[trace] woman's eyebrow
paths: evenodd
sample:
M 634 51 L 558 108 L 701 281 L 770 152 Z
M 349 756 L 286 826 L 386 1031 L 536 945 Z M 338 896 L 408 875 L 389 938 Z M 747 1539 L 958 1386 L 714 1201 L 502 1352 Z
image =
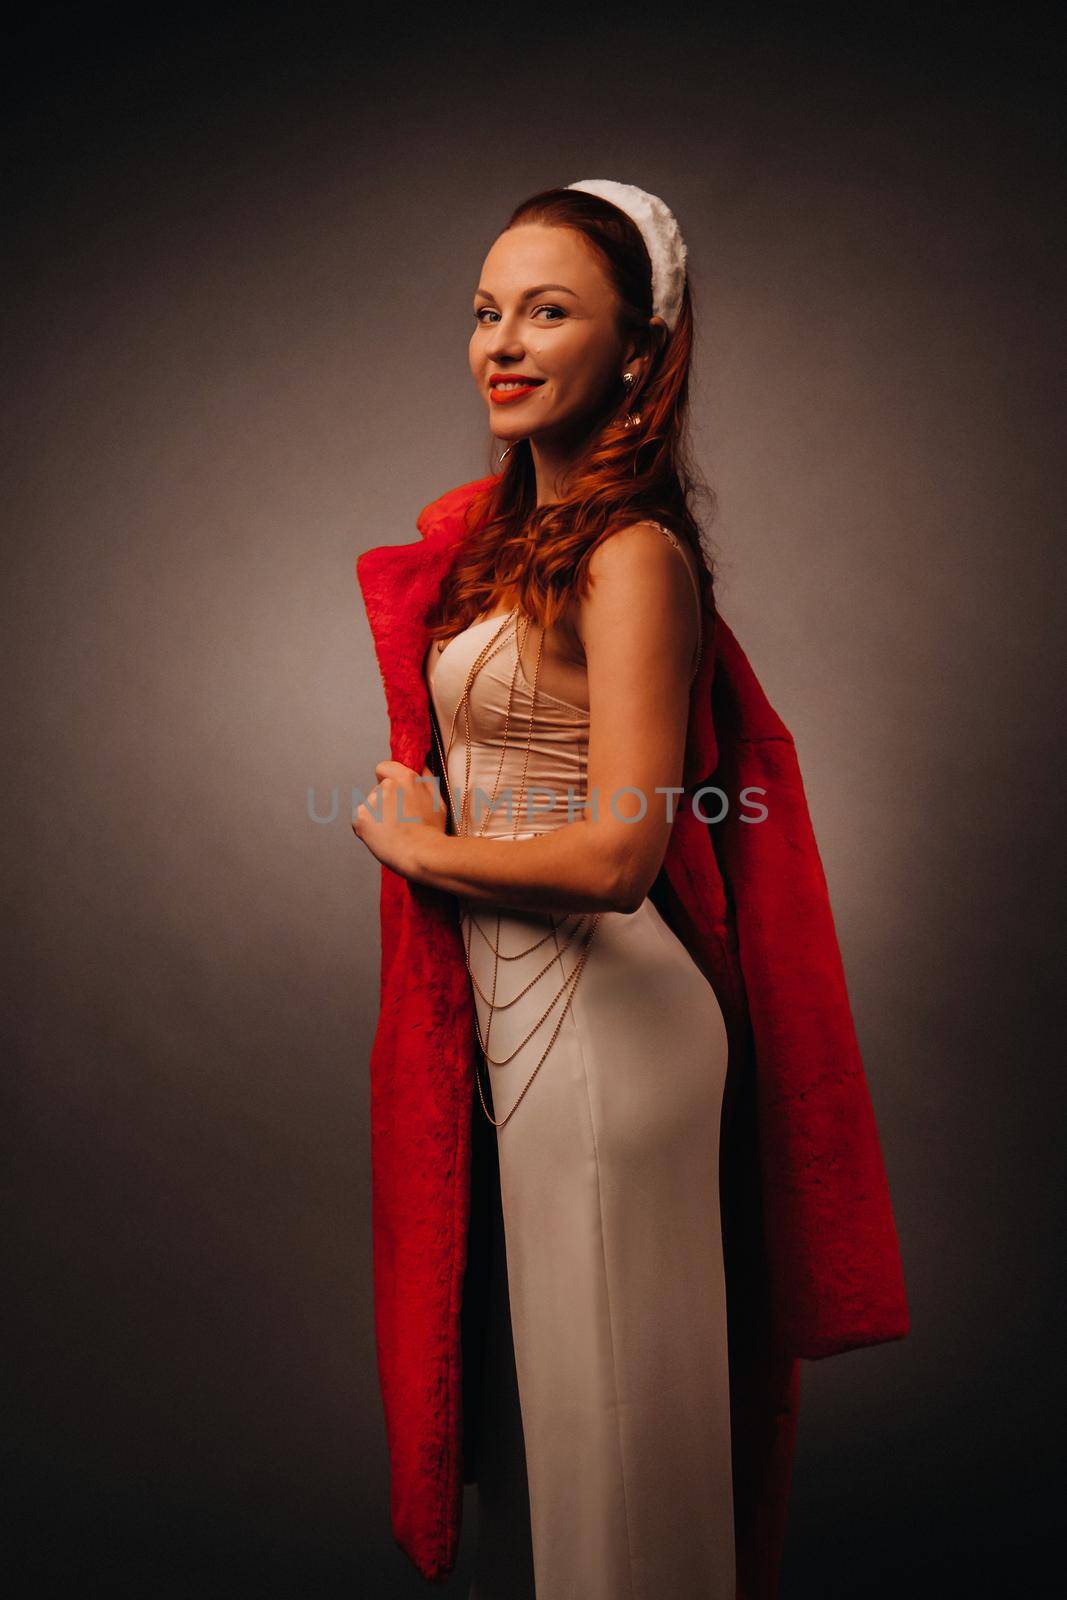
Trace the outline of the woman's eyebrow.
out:
M 537 294 L 550 290 L 560 291 L 578 298 L 576 292 L 561 284 L 546 283 L 541 285 L 529 288 L 520 296 L 520 300 L 525 300 Z M 496 300 L 490 292 L 479 286 L 474 293 L 490 300 Z

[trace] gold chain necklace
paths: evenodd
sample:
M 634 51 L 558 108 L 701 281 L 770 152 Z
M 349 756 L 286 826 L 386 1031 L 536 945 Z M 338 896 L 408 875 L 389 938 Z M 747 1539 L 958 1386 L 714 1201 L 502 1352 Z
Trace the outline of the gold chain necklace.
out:
M 471 664 L 452 719 L 447 747 L 443 753 L 431 696 L 431 721 L 452 821 L 457 834 L 471 836 L 465 828 L 472 758 L 470 700 L 471 685 L 483 666 L 515 638 L 516 656 L 508 691 L 500 762 L 486 816 L 477 836 L 482 835 L 493 813 L 506 753 L 514 690 L 530 618 L 521 634 L 518 605 L 503 618 L 502 623 Z M 530 990 L 565 953 L 590 914 L 581 913 L 561 950 L 558 941 L 548 962 L 512 1000 L 497 1005 L 495 999 L 500 960 L 514 960 L 532 953 L 556 934 L 557 928 L 549 912 L 551 926 L 546 934 L 525 949 L 505 956 L 499 949 L 502 910 L 497 908 L 497 941 L 494 945 L 468 906 L 467 919 L 471 928 L 476 927 L 494 953 L 492 996 L 486 996 L 476 978 L 470 962 L 470 933 L 464 942 L 466 963 L 473 987 L 491 1009 L 484 1041 L 475 1005 L 475 1023 L 480 1050 L 488 1065 L 506 1065 L 541 1027 L 561 996 L 570 989 L 550 1040 L 509 1112 L 500 1120 L 494 1118 L 488 1108 L 476 1062 L 475 1076 L 483 1111 L 495 1128 L 503 1127 L 517 1109 L 555 1041 L 568 1012 L 602 913 L 594 914 L 579 959 L 530 1032 L 508 1056 L 498 1059 L 489 1055 L 489 1040 L 495 1011 L 508 1009 Z M 458 822 L 448 777 L 448 757 L 454 741 L 460 706 L 464 709 L 465 741 L 465 765 L 464 788 Z M 542 628 L 531 690 L 531 702 L 519 802 L 525 797 L 544 632 Z M 510 622 L 516 623 L 511 638 L 505 635 Z M 517 816 L 512 835 L 517 835 Z

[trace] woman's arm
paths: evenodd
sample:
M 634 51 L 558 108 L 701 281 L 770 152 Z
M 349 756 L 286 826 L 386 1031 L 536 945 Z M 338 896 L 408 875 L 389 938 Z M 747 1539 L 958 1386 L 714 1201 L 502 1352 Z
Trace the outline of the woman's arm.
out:
M 590 804 L 583 818 L 530 839 L 512 841 L 449 835 L 439 826 L 408 826 L 401 853 L 390 862 L 412 879 L 470 899 L 514 908 L 635 911 L 651 888 L 664 857 L 681 782 L 688 715 L 690 672 L 698 638 L 691 583 L 678 554 L 659 530 L 643 522 L 626 527 L 597 548 L 590 562 L 591 587 L 578 608 L 577 626 L 586 654 L 590 718 L 587 776 Z M 389 824 L 370 822 L 360 836 L 374 849 L 373 833 Z

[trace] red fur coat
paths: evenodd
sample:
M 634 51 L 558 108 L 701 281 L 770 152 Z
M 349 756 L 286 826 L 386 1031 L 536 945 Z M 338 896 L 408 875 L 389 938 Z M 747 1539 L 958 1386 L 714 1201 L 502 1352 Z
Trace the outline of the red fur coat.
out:
M 691 695 L 682 799 L 652 898 L 715 989 L 727 1023 L 730 1049 L 721 1134 L 721 1196 L 728 1306 L 738 1600 L 773 1600 L 777 1590 L 798 1411 L 800 1357 L 812 1359 L 904 1337 L 908 1315 L 899 1249 L 879 1140 L 858 1046 L 822 867 L 808 812 L 793 739 L 767 700 L 743 652 L 709 596 L 705 608 L 705 650 Z M 476 1362 L 479 1280 L 469 1271 L 475 1035 L 473 1004 L 454 897 L 381 868 L 381 998 L 370 1062 L 375 1330 L 390 1462 L 393 1537 L 426 1579 L 443 1581 L 457 1561 L 464 1484 L 477 1472 L 467 1436 L 476 1426 L 469 1366 Z M 386 694 L 392 758 L 419 771 L 432 760 L 429 698 L 423 675 L 429 613 L 464 532 L 463 511 L 484 479 L 454 489 L 423 509 L 417 521 L 421 542 L 369 549 L 356 566 Z M 703 822 L 689 804 L 689 794 L 708 781 L 726 793 L 730 810 L 720 823 Z M 762 822 L 741 821 L 744 787 L 757 786 L 768 813 Z M 715 816 L 722 803 L 708 795 L 702 808 Z

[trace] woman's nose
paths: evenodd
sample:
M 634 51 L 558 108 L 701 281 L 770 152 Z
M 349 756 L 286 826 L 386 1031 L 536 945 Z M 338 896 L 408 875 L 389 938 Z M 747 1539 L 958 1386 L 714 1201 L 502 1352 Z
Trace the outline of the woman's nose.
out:
M 487 345 L 488 353 L 491 359 L 515 358 L 520 360 L 524 352 L 522 344 L 516 333 L 503 322 L 495 326 Z

